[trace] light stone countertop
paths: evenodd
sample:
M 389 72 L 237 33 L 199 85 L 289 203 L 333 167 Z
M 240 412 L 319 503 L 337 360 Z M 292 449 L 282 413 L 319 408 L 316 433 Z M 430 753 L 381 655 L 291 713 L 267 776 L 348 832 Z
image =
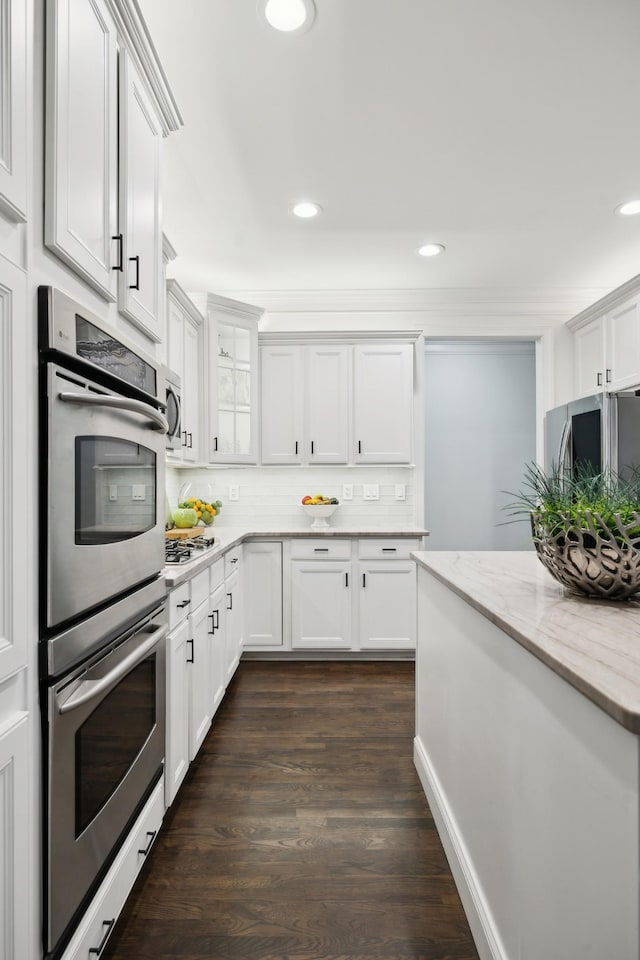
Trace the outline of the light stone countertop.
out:
M 257 524 L 241 526 L 218 524 L 208 527 L 202 527 L 202 535 L 207 538 L 213 537 L 215 545 L 207 550 L 199 552 L 196 558 L 183 564 L 164 566 L 164 576 L 168 589 L 181 584 L 212 563 L 227 551 L 245 540 L 258 539 L 321 538 L 355 539 L 362 538 L 421 538 L 429 535 L 429 531 L 421 527 L 404 525 L 400 527 L 387 526 L 381 527 L 363 526 L 343 527 L 330 527 L 326 530 L 307 527 L 281 525 L 275 529 L 273 525 L 262 528 Z
M 419 565 L 444 584 L 630 731 L 640 734 L 640 600 L 610 601 L 577 596 L 569 593 L 551 577 L 533 552 L 416 552 L 411 555 Z

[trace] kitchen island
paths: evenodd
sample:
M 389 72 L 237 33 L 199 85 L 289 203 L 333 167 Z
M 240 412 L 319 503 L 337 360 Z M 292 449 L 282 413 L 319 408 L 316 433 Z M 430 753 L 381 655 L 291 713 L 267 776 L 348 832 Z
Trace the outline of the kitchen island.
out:
M 415 763 L 441 835 L 482 960 L 637 960 L 640 955 L 639 804 L 640 762 L 640 602 L 615 603 L 571 596 L 551 578 L 533 553 L 418 553 L 412 554 L 418 565 L 418 610 Z

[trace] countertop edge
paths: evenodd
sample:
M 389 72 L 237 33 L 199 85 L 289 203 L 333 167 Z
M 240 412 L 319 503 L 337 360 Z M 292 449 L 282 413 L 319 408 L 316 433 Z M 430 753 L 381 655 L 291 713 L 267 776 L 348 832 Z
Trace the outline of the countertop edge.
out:
M 471 594 L 468 589 L 452 580 L 448 575 L 432 567 L 428 561 L 416 551 L 411 554 L 419 568 L 423 569 L 532 654 L 554 672 L 605 712 L 614 720 L 633 734 L 640 734 L 640 706 L 632 706 L 621 702 L 621 698 L 615 699 L 600 687 L 535 641 L 535 637 L 526 633 L 511 621 L 489 607 L 485 602 Z M 564 597 L 560 602 L 582 602 L 580 598 Z M 591 602 L 585 597 L 585 603 Z

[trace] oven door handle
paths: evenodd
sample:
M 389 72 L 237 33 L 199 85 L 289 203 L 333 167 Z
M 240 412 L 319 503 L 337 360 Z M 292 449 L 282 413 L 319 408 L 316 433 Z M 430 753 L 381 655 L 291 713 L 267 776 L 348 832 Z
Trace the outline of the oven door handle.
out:
M 63 715 L 94 699 L 116 682 L 146 657 L 149 653 L 166 635 L 169 628 L 165 625 L 154 630 L 146 640 L 126 657 L 121 663 L 106 675 L 96 680 L 84 680 L 70 698 L 61 704 L 56 697 L 58 713 Z
M 101 395 L 69 392 L 63 391 L 58 394 L 58 398 L 64 402 L 102 406 L 125 410 L 145 416 L 152 422 L 152 428 L 166 434 L 170 428 L 166 418 L 158 411 L 144 402 L 132 399 L 107 395 Z

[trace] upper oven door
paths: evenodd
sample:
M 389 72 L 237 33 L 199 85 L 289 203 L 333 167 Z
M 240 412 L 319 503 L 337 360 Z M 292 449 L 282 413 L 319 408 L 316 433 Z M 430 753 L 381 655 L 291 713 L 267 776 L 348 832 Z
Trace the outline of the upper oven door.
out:
M 164 516 L 158 505 L 164 504 L 164 459 L 166 420 L 154 407 L 119 395 L 53 363 L 47 365 L 46 568 L 46 627 L 50 629 L 83 614 L 160 573 L 164 564 Z

